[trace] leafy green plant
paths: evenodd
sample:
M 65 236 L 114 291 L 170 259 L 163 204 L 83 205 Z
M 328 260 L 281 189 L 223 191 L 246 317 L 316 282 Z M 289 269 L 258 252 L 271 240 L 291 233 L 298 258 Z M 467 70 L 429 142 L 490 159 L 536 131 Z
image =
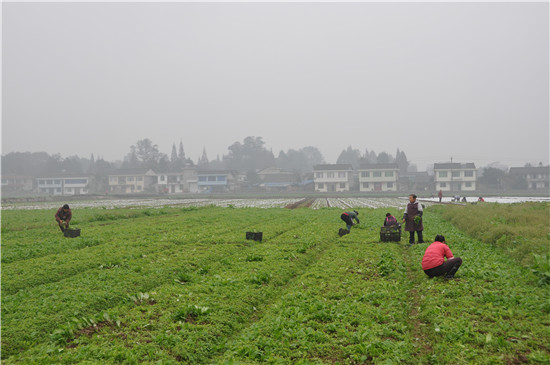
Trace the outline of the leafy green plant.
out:
M 542 255 L 534 254 L 534 263 L 532 267 L 531 266 L 531 271 L 538 277 L 538 281 L 539 285 L 550 285 L 550 255 L 544 254 Z
M 141 304 L 148 301 L 149 299 L 149 294 L 147 293 L 141 293 L 141 292 L 134 295 L 128 295 L 128 298 L 136 304 Z
M 260 255 L 248 254 L 246 258 L 245 259 L 246 262 L 256 262 L 263 261 L 264 259 L 264 257 Z
M 208 314 L 210 311 L 209 307 L 205 307 L 194 305 L 188 305 L 187 307 L 181 308 L 176 311 L 173 316 L 173 319 L 177 321 L 194 322 Z

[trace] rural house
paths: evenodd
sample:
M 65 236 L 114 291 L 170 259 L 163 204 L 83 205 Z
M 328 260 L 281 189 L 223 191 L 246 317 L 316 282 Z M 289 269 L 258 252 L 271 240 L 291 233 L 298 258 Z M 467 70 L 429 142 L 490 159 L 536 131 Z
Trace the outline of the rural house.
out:
M 260 186 L 261 187 L 267 190 L 287 190 L 294 184 L 295 176 L 293 173 L 289 172 L 277 167 L 270 167 L 262 170 L 258 172 L 258 177 L 261 181 Z
M 118 194 L 125 194 L 142 193 L 147 191 L 151 191 L 153 185 L 156 181 L 156 175 L 153 170 L 145 168 L 139 169 L 120 169 L 108 175 L 109 193 Z
M 31 176 L 24 176 L 12 174 L 8 174 L 6 175 L 2 175 L 1 180 L 1 185 L 3 194 L 11 192 L 32 192 L 34 185 L 35 179 Z
M 89 193 L 88 189 L 89 177 L 83 174 L 73 175 L 60 174 L 58 175 L 52 175 L 44 177 L 40 177 L 36 178 L 37 188 L 38 193 L 53 195 L 85 195 Z
M 389 163 L 387 164 L 362 164 L 358 170 L 359 184 L 359 190 L 363 192 L 380 191 L 398 191 L 399 166 L 395 163 Z
M 314 176 L 315 191 L 322 192 L 343 192 L 350 191 L 353 178 L 353 169 L 351 164 L 325 164 L 314 166 L 313 170 Z
M 511 167 L 506 180 L 508 188 L 515 189 L 540 190 L 547 192 L 550 186 L 550 166 L 537 166 L 533 167 Z
M 172 194 L 193 193 L 197 193 L 197 170 L 194 168 L 184 168 L 179 172 L 161 173 L 157 174 L 157 190 L 159 193 Z
M 434 163 L 434 179 L 436 191 L 442 190 L 443 191 L 475 191 L 476 189 L 477 171 L 474 163 Z
M 230 170 L 199 170 L 197 173 L 197 183 L 198 191 L 206 193 L 215 192 L 225 192 L 238 190 L 240 178 L 236 171 Z

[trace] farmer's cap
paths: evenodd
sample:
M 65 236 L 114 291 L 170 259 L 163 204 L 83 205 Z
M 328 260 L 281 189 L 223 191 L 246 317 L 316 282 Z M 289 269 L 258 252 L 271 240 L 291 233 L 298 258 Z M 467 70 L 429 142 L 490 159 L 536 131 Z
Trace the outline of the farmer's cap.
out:
M 386 217 L 388 217 L 392 215 L 390 213 L 386 213 Z
M 357 214 L 358 216 L 359 212 L 355 210 L 354 210 L 355 214 Z
M 63 207 L 63 209 L 69 209 L 69 205 L 68 204 L 64 204 Z

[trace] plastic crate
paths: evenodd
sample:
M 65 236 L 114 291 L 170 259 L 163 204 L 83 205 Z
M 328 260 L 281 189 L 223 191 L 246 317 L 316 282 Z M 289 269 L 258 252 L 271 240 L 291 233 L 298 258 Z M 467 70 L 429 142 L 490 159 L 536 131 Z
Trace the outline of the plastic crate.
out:
M 71 230 L 72 229 L 68 229 L 64 231 L 64 236 L 67 237 L 72 238 L 80 236 L 81 229 L 77 229 Z
M 380 234 L 380 240 L 383 242 L 399 242 L 401 239 L 401 226 L 399 225 L 396 225 L 392 226 L 387 226 L 381 227 Z
M 246 232 L 246 239 L 249 240 L 261 241 L 263 237 L 263 232 Z
M 339 233 L 338 233 L 340 237 L 344 236 L 345 235 L 350 233 L 351 232 L 346 229 L 342 228 L 340 228 L 339 231 Z

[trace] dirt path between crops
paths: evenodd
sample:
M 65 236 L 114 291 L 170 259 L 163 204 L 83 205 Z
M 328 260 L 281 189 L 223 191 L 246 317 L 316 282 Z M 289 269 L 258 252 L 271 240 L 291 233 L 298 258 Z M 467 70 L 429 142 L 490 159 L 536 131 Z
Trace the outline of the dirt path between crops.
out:
M 407 271 L 407 278 L 412 282 L 412 287 L 409 291 L 409 297 L 410 309 L 408 317 L 409 317 L 409 323 L 412 329 L 412 334 L 417 343 L 417 353 L 414 355 L 424 358 L 427 354 L 433 353 L 433 349 L 430 343 L 425 337 L 422 327 L 422 322 L 419 318 L 419 311 L 420 301 L 421 301 L 417 286 L 416 281 L 411 268 L 412 262 L 411 264 L 410 256 L 406 250 L 410 249 L 406 246 L 402 248 L 404 261 Z
M 303 208 L 309 208 L 314 203 L 316 199 L 314 198 L 305 198 L 301 200 L 300 200 L 297 202 L 290 204 L 289 204 L 284 207 L 290 209 Z

